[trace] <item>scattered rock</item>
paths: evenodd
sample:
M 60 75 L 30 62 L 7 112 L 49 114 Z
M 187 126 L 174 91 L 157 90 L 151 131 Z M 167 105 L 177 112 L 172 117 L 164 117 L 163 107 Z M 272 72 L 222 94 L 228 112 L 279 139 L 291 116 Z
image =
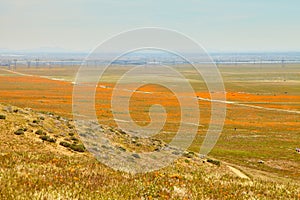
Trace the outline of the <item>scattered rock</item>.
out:
M 194 152 L 185 152 L 184 151 L 183 156 L 189 158 L 193 158 L 194 156 Z
M 173 151 L 172 154 L 176 155 L 180 155 L 181 153 L 178 151 Z
M 6 106 L 8 107 L 4 107 L 2 110 L 6 112 L 12 113 L 13 111 L 12 107 L 10 106 Z
M 136 143 L 136 139 L 132 138 L 131 142 L 135 144 Z
M 259 160 L 258 163 L 260 164 L 264 164 L 264 161 L 263 160 Z
M 38 125 L 39 124 L 31 123 L 32 122 L 28 123 L 31 127 L 37 127 Z
M 20 109 L 17 111 L 21 114 L 25 114 L 28 115 L 29 113 L 30 112 Z

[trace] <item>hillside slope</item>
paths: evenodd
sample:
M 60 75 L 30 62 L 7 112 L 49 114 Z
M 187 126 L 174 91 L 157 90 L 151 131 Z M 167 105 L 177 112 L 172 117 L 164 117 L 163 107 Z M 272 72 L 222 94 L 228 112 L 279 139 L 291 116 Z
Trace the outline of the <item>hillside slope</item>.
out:
M 192 153 L 186 153 L 183 157 L 176 161 L 170 166 L 154 172 L 134 175 L 123 172 L 113 170 L 96 160 L 83 146 L 74 128 L 73 121 L 48 112 L 36 112 L 29 108 L 24 109 L 8 105 L 0 105 L 0 199 L 271 199 L 299 199 L 300 190 L 298 185 L 287 181 L 275 182 L 247 176 L 242 172 L 223 162 L 219 165 L 218 161 L 211 159 L 201 159 Z M 135 139 L 135 141 L 126 134 L 115 128 L 103 126 L 103 130 L 108 133 L 113 143 L 127 151 L 152 151 L 165 145 L 162 141 L 150 139 Z

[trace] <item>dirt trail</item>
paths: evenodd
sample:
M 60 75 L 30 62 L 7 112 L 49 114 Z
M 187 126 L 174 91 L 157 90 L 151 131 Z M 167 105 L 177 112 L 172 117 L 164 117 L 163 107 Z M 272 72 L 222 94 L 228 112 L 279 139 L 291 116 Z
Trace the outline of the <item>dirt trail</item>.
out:
M 26 74 L 14 71 L 6 69 L 1 68 L 2 71 L 4 71 L 15 74 L 23 76 L 29 76 L 33 77 L 35 75 Z M 37 75 L 37 77 L 38 77 L 38 76 Z
M 274 108 L 270 108 L 259 106 L 247 104 L 245 104 L 238 102 L 229 101 L 213 100 L 205 98 L 198 97 L 198 100 L 213 102 L 223 103 L 226 104 L 230 104 L 240 106 L 253 108 L 258 109 L 267 110 L 271 111 L 284 112 L 296 114 L 300 114 L 300 111 L 292 110 L 280 109 Z
M 4 71 L 18 75 L 23 76 L 34 77 L 43 78 L 51 80 L 60 81 L 67 82 L 71 82 L 64 79 L 54 78 L 46 76 L 42 76 L 36 75 L 26 74 L 19 72 L 11 70 L 5 69 L 0 69 L 0 70 Z
M 250 178 L 245 174 L 239 170 L 231 166 L 227 165 L 228 168 L 235 174 L 239 177 L 243 179 L 246 179 L 250 180 Z

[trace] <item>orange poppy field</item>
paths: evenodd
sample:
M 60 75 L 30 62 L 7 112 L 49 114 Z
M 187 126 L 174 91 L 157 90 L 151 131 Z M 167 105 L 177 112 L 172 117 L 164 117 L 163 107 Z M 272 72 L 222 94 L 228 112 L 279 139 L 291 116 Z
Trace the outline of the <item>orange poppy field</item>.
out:
M 288 177 L 299 181 L 300 174 L 300 155 L 295 152 L 295 148 L 300 147 L 300 75 L 299 66 L 291 64 L 285 67 L 283 75 L 282 66 L 272 65 L 258 66 L 254 65 L 236 66 L 225 65 L 219 67 L 225 84 L 227 102 L 226 102 L 227 111 L 224 128 L 216 145 L 210 154 L 212 157 L 244 167 L 248 170 L 256 170 L 282 177 Z M 3 66 L 0 70 L 0 102 L 22 107 L 29 107 L 35 110 L 53 112 L 68 118 L 72 118 L 72 101 L 73 83 L 78 67 L 66 67 L 60 68 L 31 68 L 19 67 L 15 72 L 8 71 Z M 130 102 L 130 113 L 133 120 L 140 126 L 146 126 L 149 122 L 149 107 L 154 104 L 161 104 L 167 110 L 167 120 L 164 127 L 157 136 L 169 142 L 180 125 L 180 105 L 175 95 L 168 89 L 152 83 L 139 88 L 140 92 L 135 92 L 132 96 Z M 98 83 L 103 87 L 97 87 L 95 108 L 98 116 L 99 123 L 112 126 L 116 126 L 111 110 L 111 98 L 115 82 L 120 75 L 127 70 L 122 67 L 115 66 L 112 70 L 106 74 L 104 80 Z M 210 99 L 210 95 L 206 88 L 204 83 L 200 81 L 192 84 L 195 90 L 195 96 L 199 96 L 200 119 L 198 131 L 190 150 L 198 152 L 205 136 L 210 120 L 210 102 L 202 99 Z M 190 69 L 181 68 L 178 69 L 191 81 L 195 76 Z M 259 164 L 259 160 L 263 160 L 265 165 Z M 117 71 L 117 75 L 112 74 Z

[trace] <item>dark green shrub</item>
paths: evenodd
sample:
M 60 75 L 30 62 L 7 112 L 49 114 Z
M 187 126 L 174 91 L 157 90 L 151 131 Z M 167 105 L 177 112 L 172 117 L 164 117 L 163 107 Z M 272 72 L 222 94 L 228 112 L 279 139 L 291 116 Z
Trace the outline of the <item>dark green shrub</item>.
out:
M 73 144 L 69 147 L 73 150 L 79 152 L 84 152 L 85 151 L 85 147 L 81 144 Z
M 220 164 L 220 161 L 211 159 L 207 159 L 207 162 L 211 163 L 215 165 L 220 166 L 221 162 Z
M 35 134 L 40 135 L 47 135 L 40 129 L 36 131 Z
M 71 147 L 71 144 L 67 142 L 61 141 L 59 144 L 64 147 L 68 147 L 66 148 Z
M 0 119 L 6 119 L 6 116 L 1 114 L 0 115 Z
M 44 136 L 40 136 L 40 140 L 41 138 L 43 141 L 52 142 L 50 143 L 55 143 L 56 141 L 56 139 L 54 138 L 49 137 L 51 136 L 42 135 Z
M 23 135 L 24 134 L 24 130 L 22 129 L 18 129 L 18 130 L 14 132 L 14 134 L 19 135 Z
M 32 123 L 39 123 L 40 121 L 36 119 L 32 121 L 34 122 Z
M 70 140 L 77 142 L 79 141 L 79 139 L 73 136 L 69 138 L 72 139 Z

